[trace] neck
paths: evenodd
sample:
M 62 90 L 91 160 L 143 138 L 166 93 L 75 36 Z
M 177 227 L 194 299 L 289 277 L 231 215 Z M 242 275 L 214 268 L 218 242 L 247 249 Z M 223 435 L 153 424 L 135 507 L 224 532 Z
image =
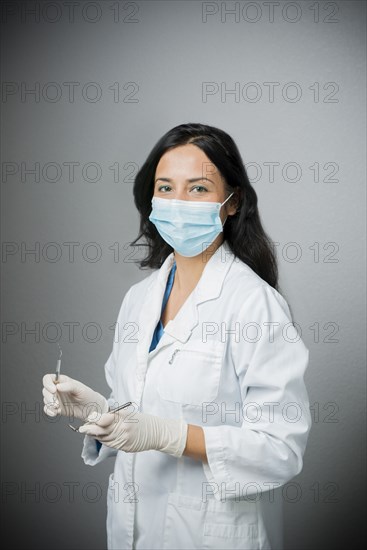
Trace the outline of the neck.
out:
M 185 257 L 179 254 L 175 250 L 174 255 L 176 263 L 176 269 L 174 281 L 174 285 L 179 293 L 183 295 L 189 294 L 196 286 L 201 276 L 206 264 L 215 252 L 223 242 L 223 236 L 221 233 L 215 240 L 205 251 L 198 255 L 193 257 Z

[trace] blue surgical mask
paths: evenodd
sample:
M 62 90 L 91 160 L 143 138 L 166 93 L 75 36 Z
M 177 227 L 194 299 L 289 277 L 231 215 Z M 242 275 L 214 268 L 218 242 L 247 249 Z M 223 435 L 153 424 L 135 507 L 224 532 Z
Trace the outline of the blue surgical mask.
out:
M 198 201 L 171 199 L 166 199 L 158 197 L 152 197 L 152 210 L 149 216 L 149 220 L 155 225 L 162 238 L 176 251 L 183 256 L 190 257 L 196 256 L 206 250 L 223 230 L 223 226 L 219 214 L 221 206 L 233 195 L 233 191 L 223 203 L 203 201 Z

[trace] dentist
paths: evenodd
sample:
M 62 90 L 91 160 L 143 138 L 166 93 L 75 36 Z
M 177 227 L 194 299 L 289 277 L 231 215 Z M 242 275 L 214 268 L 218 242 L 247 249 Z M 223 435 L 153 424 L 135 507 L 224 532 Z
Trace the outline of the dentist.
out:
M 136 177 L 134 188 L 134 200 L 140 215 L 140 233 L 132 245 L 145 247 L 146 254 L 139 267 L 153 269 L 152 273 L 126 291 L 119 311 L 112 351 L 105 365 L 106 380 L 112 391 L 108 399 L 76 380 L 63 375 L 56 386 L 52 373 L 45 376 L 43 394 L 47 415 L 72 414 L 86 422 L 79 430 L 85 434 L 82 456 L 86 464 L 95 465 L 108 457 L 115 457 L 114 471 L 109 478 L 107 527 L 108 549 L 279 549 L 283 548 L 281 487 L 301 471 L 311 423 L 308 397 L 303 377 L 309 361 L 309 352 L 295 329 L 288 304 L 279 291 L 277 265 L 270 240 L 261 224 L 255 191 L 250 183 L 239 152 L 231 137 L 217 128 L 201 124 L 183 124 L 168 131 L 156 144 Z M 130 401 L 133 405 L 114 414 L 108 412 L 109 408 Z

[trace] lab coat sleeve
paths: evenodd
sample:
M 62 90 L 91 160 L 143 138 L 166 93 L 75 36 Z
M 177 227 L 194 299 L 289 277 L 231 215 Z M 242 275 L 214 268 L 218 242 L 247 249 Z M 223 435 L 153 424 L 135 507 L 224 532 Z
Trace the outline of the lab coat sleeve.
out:
M 119 331 L 119 327 L 123 327 L 126 321 L 126 314 L 128 306 L 129 297 L 131 289 L 126 293 L 119 312 L 114 334 L 114 338 L 112 350 L 104 366 L 106 381 L 111 390 L 110 396 L 107 400 L 110 407 L 116 407 L 116 401 L 113 389 L 114 383 L 114 378 L 116 362 L 118 351 L 118 347 L 120 343 Z M 106 458 L 116 456 L 117 450 L 103 444 L 97 443 L 94 437 L 86 435 L 84 439 L 82 453 L 81 455 L 85 463 L 85 464 L 93 466 L 105 460 Z
M 235 370 L 238 377 L 242 400 L 239 426 L 227 425 L 223 417 L 219 426 L 203 426 L 208 463 L 203 463 L 204 472 L 215 498 L 237 499 L 267 491 L 285 484 L 302 470 L 304 453 L 311 425 L 311 419 L 308 396 L 303 377 L 309 361 L 309 353 L 293 323 L 287 302 L 276 290 L 269 286 L 262 285 L 254 291 L 241 307 L 239 319 L 241 331 L 239 341 L 230 338 L 230 346 Z M 253 329 L 243 329 L 244 325 L 256 328 L 257 336 Z M 233 409 L 233 404 L 228 404 L 228 410 Z M 256 342 L 248 341 L 256 338 Z

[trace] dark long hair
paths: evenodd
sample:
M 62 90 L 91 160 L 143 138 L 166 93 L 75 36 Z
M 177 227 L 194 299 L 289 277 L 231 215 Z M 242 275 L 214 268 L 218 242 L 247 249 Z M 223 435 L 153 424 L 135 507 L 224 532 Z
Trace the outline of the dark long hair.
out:
M 173 249 L 160 235 L 155 226 L 148 218 L 151 211 L 151 200 L 154 193 L 154 181 L 156 169 L 161 157 L 171 148 L 188 144 L 194 144 L 199 147 L 216 167 L 224 179 L 227 191 L 231 192 L 237 187 L 240 200 L 236 214 L 228 217 L 223 229 L 223 240 L 226 240 L 234 255 L 245 263 L 264 280 L 278 291 L 278 272 L 277 261 L 272 242 L 264 230 L 261 223 L 257 203 L 257 195 L 250 182 L 239 151 L 232 138 L 225 132 L 215 127 L 197 123 L 188 123 L 174 127 L 159 139 L 136 176 L 133 189 L 134 199 L 135 204 L 140 214 L 140 227 L 138 236 L 130 245 L 147 247 L 147 253 L 144 259 L 136 261 L 140 264 L 140 269 L 147 268 L 159 268 Z M 144 237 L 147 243 L 136 243 Z

